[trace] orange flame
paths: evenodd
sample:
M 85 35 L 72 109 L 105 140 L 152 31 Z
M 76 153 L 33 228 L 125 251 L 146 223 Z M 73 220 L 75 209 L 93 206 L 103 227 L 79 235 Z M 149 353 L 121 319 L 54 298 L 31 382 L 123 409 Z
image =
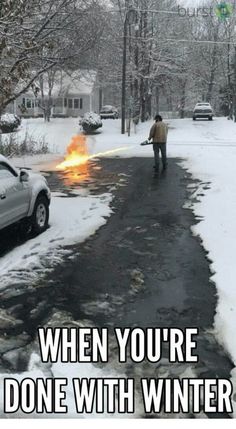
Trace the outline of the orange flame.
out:
M 90 160 L 96 158 L 114 154 L 121 151 L 130 149 L 128 147 L 124 147 L 111 150 L 105 152 L 101 152 L 96 154 L 90 155 L 88 153 L 86 141 L 86 137 L 83 135 L 79 135 L 73 137 L 71 142 L 67 148 L 67 152 L 65 158 L 65 160 L 56 167 L 59 170 L 66 170 L 70 168 L 74 168 L 86 164 Z
M 74 136 L 71 141 L 71 142 L 67 148 L 67 151 L 66 156 L 64 161 L 56 167 L 59 170 L 65 170 L 70 167 L 76 167 L 87 163 L 89 157 L 88 154 L 86 142 L 86 137 L 82 135 L 77 135 L 79 136 Z

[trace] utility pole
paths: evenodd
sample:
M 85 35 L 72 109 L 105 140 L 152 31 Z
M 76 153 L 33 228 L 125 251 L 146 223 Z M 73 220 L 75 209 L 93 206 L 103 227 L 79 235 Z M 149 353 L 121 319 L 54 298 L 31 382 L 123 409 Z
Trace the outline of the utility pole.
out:
M 234 46 L 234 78 L 232 87 L 233 89 L 233 107 L 232 111 L 233 109 L 234 122 L 236 122 L 236 46 Z
M 123 54 L 122 75 L 122 90 L 121 111 L 121 133 L 125 135 L 126 121 L 126 76 L 127 54 L 127 41 L 128 27 L 128 23 L 132 24 L 135 20 L 137 15 L 137 12 L 131 5 L 127 11 L 126 11 L 124 23 L 123 40 Z
M 232 111 L 231 115 L 232 115 L 231 119 L 234 119 L 234 122 L 236 122 L 236 44 L 234 44 L 234 52 L 233 69 L 233 75 L 232 92 Z M 236 1 L 234 0 L 233 5 L 235 11 Z M 235 34 L 234 36 L 234 42 L 235 40 Z M 235 26 L 234 28 L 234 33 L 235 31 Z M 230 39 L 229 40 L 230 42 Z
M 231 55 L 230 48 L 230 37 L 228 42 L 229 42 L 227 46 L 227 80 L 228 86 L 227 90 L 228 104 L 228 113 L 229 119 L 233 119 L 232 104 L 232 94 L 231 75 L 231 70 L 230 53 Z
M 127 23 L 128 11 L 125 16 L 124 26 L 123 41 L 123 56 L 122 75 L 122 100 L 121 105 L 122 103 L 121 120 L 121 133 L 125 135 L 125 130 L 126 110 L 126 71 L 127 51 Z

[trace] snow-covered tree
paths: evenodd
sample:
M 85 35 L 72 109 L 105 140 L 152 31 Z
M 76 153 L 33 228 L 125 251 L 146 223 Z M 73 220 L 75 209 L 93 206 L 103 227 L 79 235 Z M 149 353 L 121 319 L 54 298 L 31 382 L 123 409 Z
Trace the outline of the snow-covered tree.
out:
M 127 49 L 126 64 L 126 107 L 127 113 L 132 107 L 132 116 L 144 120 L 158 110 L 160 94 L 165 94 L 167 103 L 170 110 L 178 111 L 181 117 L 192 110 L 196 102 L 201 100 L 210 101 L 219 112 L 220 106 L 220 98 L 224 93 L 229 107 L 235 105 L 235 117 L 236 115 L 236 56 L 234 45 L 236 41 L 235 26 L 235 14 L 221 17 L 217 11 L 220 3 L 216 0 L 204 0 L 204 6 L 208 12 L 192 10 L 196 5 L 189 6 L 190 13 L 180 17 L 177 0 L 110 0 L 112 12 L 106 24 L 105 35 L 99 57 L 99 68 L 102 85 L 111 88 L 109 95 L 120 103 L 120 99 L 122 80 L 122 66 L 124 49 L 125 21 L 128 27 L 126 38 Z
M 100 9 L 99 1 L 92 0 L 1 0 L 0 7 L 0 111 L 3 111 L 5 107 L 32 86 L 43 73 L 58 67 L 78 67 L 80 57 L 95 45 L 101 32 L 102 20 L 96 20 Z

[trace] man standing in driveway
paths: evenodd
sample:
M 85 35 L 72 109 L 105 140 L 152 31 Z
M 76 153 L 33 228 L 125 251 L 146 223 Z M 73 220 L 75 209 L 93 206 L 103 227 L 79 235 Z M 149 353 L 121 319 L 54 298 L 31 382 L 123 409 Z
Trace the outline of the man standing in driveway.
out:
M 150 130 L 149 141 L 152 139 L 154 152 L 155 164 L 154 169 L 155 167 L 155 173 L 158 174 L 159 170 L 159 151 L 161 151 L 162 159 L 163 170 L 166 170 L 167 166 L 167 148 L 166 150 L 167 142 L 168 128 L 166 124 L 164 123 L 162 118 L 160 115 L 156 115 L 155 120 L 155 122 Z

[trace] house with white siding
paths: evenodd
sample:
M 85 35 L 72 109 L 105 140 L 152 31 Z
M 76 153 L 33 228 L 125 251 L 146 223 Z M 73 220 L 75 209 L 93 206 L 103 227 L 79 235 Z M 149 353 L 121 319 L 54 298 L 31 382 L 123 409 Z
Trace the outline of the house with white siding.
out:
M 43 106 L 47 103 L 50 97 L 51 115 L 55 117 L 75 117 L 82 116 L 87 112 L 93 111 L 98 113 L 100 109 L 100 92 L 97 80 L 97 73 L 93 71 L 77 71 L 70 74 L 58 71 L 55 74 L 50 90 L 47 80 L 47 76 L 43 77 L 40 82 L 35 84 L 38 89 L 37 96 L 32 89 L 29 90 L 8 106 L 7 112 L 17 114 L 23 117 L 39 117 L 43 116 Z

